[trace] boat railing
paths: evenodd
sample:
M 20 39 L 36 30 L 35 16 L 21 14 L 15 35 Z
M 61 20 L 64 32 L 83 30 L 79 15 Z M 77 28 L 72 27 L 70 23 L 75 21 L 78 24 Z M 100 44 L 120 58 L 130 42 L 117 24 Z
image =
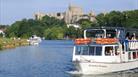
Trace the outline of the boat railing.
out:
M 125 40 L 124 43 L 125 48 L 126 46 L 126 51 L 130 50 L 134 50 L 138 49 L 138 40 Z

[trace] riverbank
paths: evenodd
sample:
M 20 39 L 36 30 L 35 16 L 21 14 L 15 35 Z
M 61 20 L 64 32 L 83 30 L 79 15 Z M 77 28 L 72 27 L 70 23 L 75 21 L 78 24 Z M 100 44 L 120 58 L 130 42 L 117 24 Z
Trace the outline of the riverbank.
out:
M 4 38 L 0 38 L 0 50 L 4 49 L 8 49 L 13 48 L 20 46 L 24 46 L 29 45 L 29 41 L 28 43 L 27 39 L 18 39 Z

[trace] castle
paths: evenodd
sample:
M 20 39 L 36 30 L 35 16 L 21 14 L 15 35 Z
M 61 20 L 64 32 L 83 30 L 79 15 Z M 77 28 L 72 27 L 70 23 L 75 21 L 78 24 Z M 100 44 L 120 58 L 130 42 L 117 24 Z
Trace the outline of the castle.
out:
M 73 5 L 69 5 L 68 9 L 64 12 L 50 13 L 41 13 L 39 12 L 34 14 L 36 20 L 41 20 L 43 16 L 44 17 L 46 15 L 52 17 L 54 17 L 58 19 L 63 20 L 68 24 L 75 23 L 81 19 L 87 19 L 91 21 L 95 21 L 96 20 L 95 17 L 96 15 L 92 12 L 87 13 L 89 14 L 84 14 L 83 9 L 80 7 Z

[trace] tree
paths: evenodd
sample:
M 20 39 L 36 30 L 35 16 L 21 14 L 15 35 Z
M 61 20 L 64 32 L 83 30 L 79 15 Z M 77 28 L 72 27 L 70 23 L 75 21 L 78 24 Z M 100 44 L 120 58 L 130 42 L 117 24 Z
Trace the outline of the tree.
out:
M 125 11 L 123 12 L 124 16 L 124 22 L 123 23 L 124 27 L 131 28 L 137 28 L 138 30 L 138 21 L 137 23 L 138 19 L 138 10 L 133 10 L 135 11 Z
M 76 23 L 80 24 L 82 30 L 83 29 L 84 31 L 84 29 L 91 28 L 92 22 L 90 20 L 86 19 L 81 19 Z
M 116 11 L 112 11 L 109 13 L 104 14 L 102 13 L 96 16 L 98 26 L 102 26 L 115 27 L 121 27 L 134 28 L 138 28 L 138 21 L 137 23 L 138 19 L 138 10 L 134 10 L 132 11 L 126 11 L 122 12 Z
M 64 29 L 63 31 L 62 27 L 52 27 L 54 28 L 49 29 L 51 28 L 46 29 L 44 33 L 45 38 L 50 40 L 53 39 L 63 39 L 64 37 Z
M 107 13 L 108 19 L 108 26 L 117 27 L 122 27 L 123 26 L 122 22 L 124 21 L 124 17 L 122 13 L 118 11 L 114 11 L 110 12 L 108 15 Z
M 97 14 L 96 18 L 98 26 L 106 26 L 107 24 L 107 17 L 104 16 L 106 15 L 102 13 L 98 15 Z

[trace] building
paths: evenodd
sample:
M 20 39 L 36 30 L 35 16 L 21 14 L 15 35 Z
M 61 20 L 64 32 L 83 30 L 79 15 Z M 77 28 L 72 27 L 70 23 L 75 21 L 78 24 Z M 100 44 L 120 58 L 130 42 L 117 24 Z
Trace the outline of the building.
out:
M 75 24 L 67 24 L 68 29 L 70 27 L 74 27 L 76 29 L 82 28 L 79 26 L 81 25 Z
M 61 20 L 62 19 L 64 19 L 65 14 L 61 12 L 56 12 L 58 13 L 46 13 L 46 15 L 50 17 L 54 17 Z
M 5 37 L 5 33 L 4 32 L 1 28 L 0 30 L 0 35 L 2 35 L 2 37 Z
M 96 21 L 96 16 L 94 12 L 92 10 L 90 13 L 89 11 L 88 17 L 89 15 L 89 20 L 92 21 Z
M 54 17 L 58 19 L 63 20 L 68 24 L 72 24 L 75 23 L 81 19 L 87 19 L 91 21 L 95 21 L 96 19 L 95 20 L 95 16 L 94 12 L 89 12 L 91 13 L 85 14 L 83 13 L 83 9 L 82 8 L 75 5 L 69 5 L 68 9 L 64 12 L 50 13 L 40 13 L 40 12 L 35 14 L 35 19 L 39 20 L 43 19 L 41 18 L 44 17 L 46 15 L 52 17 Z
M 76 20 L 74 19 L 77 19 L 81 16 L 83 15 L 83 11 L 82 8 L 79 7 L 74 5 L 70 5 L 68 8 L 68 9 L 65 13 L 65 17 L 64 21 L 68 24 L 71 23 L 75 23 Z M 75 20 L 75 21 L 74 22 L 74 20 Z
M 40 20 L 47 14 L 39 12 L 37 13 L 35 13 L 34 16 L 36 20 Z

